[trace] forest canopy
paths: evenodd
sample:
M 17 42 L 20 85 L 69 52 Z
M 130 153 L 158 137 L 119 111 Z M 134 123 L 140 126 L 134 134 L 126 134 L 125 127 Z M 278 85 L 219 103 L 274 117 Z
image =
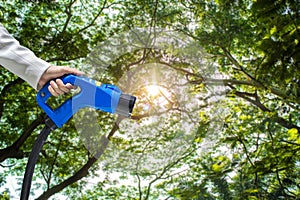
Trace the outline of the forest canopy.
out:
M 39 199 L 59 198 L 78 199 L 275 199 L 300 199 L 300 123 L 299 119 L 300 101 L 300 4 L 298 0 L 201 0 L 153 0 L 149 1 L 135 0 L 27 0 L 2 0 L 0 4 L 0 23 L 23 45 L 29 48 L 39 57 L 54 65 L 67 65 L 84 71 L 86 76 L 101 82 L 117 85 L 123 91 L 137 96 L 138 100 L 130 119 L 124 119 L 119 116 L 87 108 L 80 111 L 65 125 L 50 134 L 41 152 L 35 171 L 30 196 Z M 20 78 L 1 67 L 0 82 L 0 199 L 19 198 L 26 164 L 34 142 L 44 125 L 45 114 L 36 103 L 36 91 Z M 57 105 L 61 97 L 50 100 Z

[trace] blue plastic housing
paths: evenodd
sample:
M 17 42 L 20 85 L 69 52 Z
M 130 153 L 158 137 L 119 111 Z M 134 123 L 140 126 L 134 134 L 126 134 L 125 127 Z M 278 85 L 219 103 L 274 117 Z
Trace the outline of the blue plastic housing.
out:
M 115 113 L 120 97 L 122 93 L 120 89 L 114 85 L 106 84 L 100 84 L 96 81 L 92 79 L 86 77 L 71 75 L 65 76 L 60 78 L 65 84 L 70 83 L 73 85 L 80 87 L 80 92 L 65 101 L 65 102 L 55 109 L 53 109 L 47 104 L 47 100 L 52 96 L 48 89 L 49 83 L 44 86 L 38 93 L 36 99 L 39 105 L 56 125 L 60 128 L 80 109 L 85 107 L 89 107 L 111 113 Z

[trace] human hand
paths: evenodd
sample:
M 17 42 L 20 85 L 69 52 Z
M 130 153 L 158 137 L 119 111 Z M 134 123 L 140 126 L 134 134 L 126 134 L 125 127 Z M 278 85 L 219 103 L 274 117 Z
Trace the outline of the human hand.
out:
M 48 88 L 49 92 L 54 96 L 58 96 L 62 94 L 67 93 L 72 89 L 76 88 L 75 87 L 69 83 L 65 84 L 62 81 L 62 80 L 58 78 L 66 74 L 83 75 L 83 72 L 79 71 L 78 69 L 66 67 L 67 66 L 50 66 L 45 72 L 40 79 L 38 84 L 40 89 L 41 88 L 49 81 L 50 81 L 50 84 Z M 56 80 L 51 80 L 54 79 L 57 78 Z

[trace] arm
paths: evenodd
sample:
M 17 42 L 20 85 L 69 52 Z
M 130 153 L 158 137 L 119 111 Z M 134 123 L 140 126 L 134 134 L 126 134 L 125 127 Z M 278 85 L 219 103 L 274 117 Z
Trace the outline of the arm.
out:
M 30 84 L 33 88 L 37 89 L 39 80 L 44 73 L 50 66 L 50 64 L 35 56 L 33 52 L 26 48 L 20 45 L 18 41 L 11 36 L 4 27 L 0 23 L 0 64 L 4 67 L 10 71 L 23 79 Z
M 49 81 L 53 79 L 57 78 L 66 74 L 82 75 L 83 73 L 76 69 L 67 67 L 52 66 L 45 61 L 35 56 L 33 52 L 25 47 L 21 46 L 17 40 L 12 37 L 4 27 L 0 23 L 0 65 L 1 65 L 10 71 L 23 79 L 30 84 L 33 88 L 38 89 L 42 87 Z M 59 79 L 54 80 L 56 81 L 51 81 L 51 85 L 48 88 L 52 95 L 57 96 L 64 93 L 69 92 L 69 90 L 73 88 L 73 86 L 69 84 L 65 84 Z

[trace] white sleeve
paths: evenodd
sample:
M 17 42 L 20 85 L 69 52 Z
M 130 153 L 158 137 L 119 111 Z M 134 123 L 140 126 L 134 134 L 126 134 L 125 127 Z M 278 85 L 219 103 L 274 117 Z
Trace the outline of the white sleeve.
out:
M 43 60 L 35 56 L 35 54 L 30 50 L 20 45 L 18 41 L 12 37 L 4 27 L 0 23 L 0 65 L 4 67 L 24 80 L 30 84 L 33 88 L 37 89 L 40 78 L 50 65 L 50 64 Z

